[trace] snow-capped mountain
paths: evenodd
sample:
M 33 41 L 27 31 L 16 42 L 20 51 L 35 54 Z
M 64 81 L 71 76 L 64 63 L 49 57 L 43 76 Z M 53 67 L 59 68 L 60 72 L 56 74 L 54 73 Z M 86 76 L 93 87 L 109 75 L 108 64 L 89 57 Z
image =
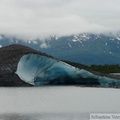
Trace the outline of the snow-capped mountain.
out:
M 54 36 L 52 36 L 44 40 L 37 39 L 35 40 L 26 40 L 18 39 L 14 37 L 8 37 L 4 35 L 1 35 L 0 38 L 0 47 L 6 46 L 12 44 L 21 44 L 26 45 L 40 51 L 42 51 L 57 58 L 64 60 L 73 61 L 71 62 L 76 62 L 88 65 L 93 64 L 120 64 L 120 37 L 113 36 L 100 34 L 87 34 L 83 33 L 83 34 L 67 36 L 60 37 Z

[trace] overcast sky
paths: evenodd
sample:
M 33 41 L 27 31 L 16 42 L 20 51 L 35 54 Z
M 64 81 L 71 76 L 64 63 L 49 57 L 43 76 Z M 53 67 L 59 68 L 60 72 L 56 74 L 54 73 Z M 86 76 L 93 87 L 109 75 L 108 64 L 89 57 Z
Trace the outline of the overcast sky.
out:
M 67 35 L 76 34 L 84 32 L 95 32 L 99 33 L 109 31 L 116 31 L 120 30 L 120 0 L 0 0 L 0 33 L 14 35 L 19 35 L 32 37 L 36 37 L 54 35 Z

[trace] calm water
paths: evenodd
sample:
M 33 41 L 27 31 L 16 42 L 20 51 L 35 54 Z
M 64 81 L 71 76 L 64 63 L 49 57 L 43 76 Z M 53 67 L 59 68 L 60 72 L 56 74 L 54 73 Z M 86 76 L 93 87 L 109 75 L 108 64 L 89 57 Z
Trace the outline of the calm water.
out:
M 0 88 L 0 120 L 89 120 L 89 117 L 90 113 L 119 113 L 120 111 L 120 102 L 119 104 L 120 98 L 120 90 L 118 89 L 111 89 L 105 88 L 107 89 L 99 88 L 87 88 L 75 87 L 71 86 L 69 87 L 49 87 L 29 88 Z

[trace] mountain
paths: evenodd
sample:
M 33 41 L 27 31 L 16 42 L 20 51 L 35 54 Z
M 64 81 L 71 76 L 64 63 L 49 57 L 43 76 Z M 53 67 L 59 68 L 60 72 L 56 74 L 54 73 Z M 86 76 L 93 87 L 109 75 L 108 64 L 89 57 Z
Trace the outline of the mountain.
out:
M 2 47 L 0 50 L 0 86 L 32 86 L 51 85 L 78 85 L 91 86 L 110 87 L 119 87 L 120 85 L 120 80 L 114 76 L 102 74 L 101 73 L 91 72 L 82 68 L 83 67 L 74 67 L 74 64 L 72 65 L 55 58 L 44 53 L 30 48 L 22 45 L 11 45 L 6 47 Z
M 54 36 L 52 36 L 44 40 L 40 39 L 33 40 L 29 40 L 19 39 L 14 37 L 10 37 L 3 35 L 0 36 L 0 47 L 3 47 L 12 44 L 20 44 L 28 46 L 39 51 L 42 51 L 59 59 L 75 62 L 87 65 L 96 64 L 120 64 L 120 37 L 113 36 L 100 34 L 91 34 L 83 33 L 83 34 L 67 36 L 60 37 Z

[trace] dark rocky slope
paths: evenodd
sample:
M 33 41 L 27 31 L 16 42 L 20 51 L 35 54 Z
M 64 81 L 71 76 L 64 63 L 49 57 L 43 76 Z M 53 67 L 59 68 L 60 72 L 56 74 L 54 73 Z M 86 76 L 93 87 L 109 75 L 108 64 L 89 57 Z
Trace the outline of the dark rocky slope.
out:
M 21 45 L 11 45 L 6 47 L 0 48 L 0 86 L 32 86 L 30 85 L 27 83 L 26 83 L 19 78 L 15 73 L 15 70 L 16 72 L 18 62 L 23 55 L 25 54 L 32 53 L 43 54 L 43 53 L 36 51 L 28 47 Z

